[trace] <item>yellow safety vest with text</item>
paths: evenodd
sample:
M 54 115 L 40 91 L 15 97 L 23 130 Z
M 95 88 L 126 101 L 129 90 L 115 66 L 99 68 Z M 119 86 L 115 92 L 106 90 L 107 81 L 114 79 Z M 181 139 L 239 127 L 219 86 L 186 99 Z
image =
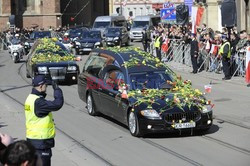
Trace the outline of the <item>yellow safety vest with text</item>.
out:
M 37 117 L 34 112 L 35 100 L 39 98 L 39 96 L 32 94 L 30 94 L 27 98 L 25 102 L 25 108 L 26 126 L 26 138 L 33 139 L 47 139 L 54 138 L 55 136 L 55 126 L 53 121 L 53 117 L 51 112 L 46 116 L 42 118 Z
M 160 37 L 161 39 L 160 35 L 156 40 L 154 44 L 155 48 L 160 48 Z
M 231 43 L 227 42 L 225 43 L 220 47 L 219 51 L 219 55 L 222 55 L 224 52 L 223 53 L 225 45 L 227 45 L 228 43 L 229 47 L 229 51 L 227 57 L 228 58 L 232 57 L 231 56 L 231 51 L 230 44 Z

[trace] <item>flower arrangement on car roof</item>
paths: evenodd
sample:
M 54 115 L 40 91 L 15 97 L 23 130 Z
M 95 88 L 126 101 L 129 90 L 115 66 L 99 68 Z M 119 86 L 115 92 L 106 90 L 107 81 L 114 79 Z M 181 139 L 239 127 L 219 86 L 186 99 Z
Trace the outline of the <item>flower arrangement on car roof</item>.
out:
M 56 40 L 54 39 L 46 38 L 42 38 L 44 39 L 39 39 L 39 42 L 37 47 L 36 48 L 35 52 L 36 52 L 33 56 L 31 60 L 32 65 L 33 64 L 45 62 L 54 62 L 69 61 L 73 61 L 75 60 L 75 56 L 74 55 L 67 52 L 60 47 L 61 46 L 56 45 Z M 63 54 L 65 55 L 63 56 L 61 56 L 60 53 Z
M 123 94 L 127 94 L 128 99 L 130 97 L 137 99 L 133 106 L 138 106 L 143 103 L 146 104 L 149 109 L 152 108 L 152 104 L 159 104 L 156 100 L 160 99 L 165 101 L 170 109 L 175 106 L 178 107 L 184 111 L 183 107 L 187 106 L 189 107 L 196 106 L 201 110 L 205 104 L 208 105 L 212 105 L 210 101 L 205 99 L 202 92 L 200 90 L 192 88 L 192 84 L 190 80 L 183 81 L 181 77 L 176 75 L 167 65 L 147 52 L 145 52 L 139 48 L 129 47 L 107 47 L 106 50 L 110 50 L 119 53 L 129 53 L 134 51 L 138 54 L 131 54 L 130 59 L 123 64 L 124 67 L 127 68 L 144 65 L 145 66 L 149 66 L 153 68 L 163 67 L 167 70 L 165 72 L 170 74 L 174 77 L 172 81 L 166 81 L 166 84 L 168 84 L 172 87 L 169 89 L 142 89 L 130 90 L 124 93 L 124 90 L 128 90 L 128 85 L 119 85 L 119 91 Z M 161 113 L 169 109 L 163 108 L 162 107 Z M 141 56 L 144 58 L 141 59 L 137 56 Z

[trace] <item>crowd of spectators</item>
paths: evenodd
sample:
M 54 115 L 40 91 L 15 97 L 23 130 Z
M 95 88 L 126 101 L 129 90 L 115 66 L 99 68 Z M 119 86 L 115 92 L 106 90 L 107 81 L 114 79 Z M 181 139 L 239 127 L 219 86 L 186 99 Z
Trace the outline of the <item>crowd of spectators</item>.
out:
M 221 70 L 221 57 L 218 53 L 220 48 L 222 44 L 222 36 L 226 36 L 229 41 L 231 45 L 231 51 L 230 49 L 232 55 L 230 59 L 230 70 L 231 76 L 236 75 L 244 75 L 245 70 L 243 60 L 244 62 L 247 47 L 250 46 L 250 34 L 247 34 L 246 29 L 238 32 L 236 27 L 230 28 L 232 29 L 223 28 L 222 31 L 214 30 L 206 26 L 206 24 L 202 24 L 201 27 L 196 28 L 196 38 L 198 42 L 199 48 L 199 62 L 198 64 L 200 71 L 202 70 L 218 72 Z M 154 54 L 161 59 L 167 56 L 175 56 L 169 54 L 173 53 L 172 51 L 172 42 L 183 43 L 187 46 L 191 42 L 192 30 L 192 25 L 187 25 L 183 26 L 177 25 L 160 24 L 157 26 L 155 26 L 153 30 L 146 29 L 144 33 L 149 35 L 143 35 L 143 45 L 145 45 L 145 40 L 148 40 L 149 47 L 144 47 L 144 51 L 151 51 L 152 54 Z M 160 41 L 161 55 L 158 55 L 155 46 L 155 42 L 159 35 L 160 37 Z

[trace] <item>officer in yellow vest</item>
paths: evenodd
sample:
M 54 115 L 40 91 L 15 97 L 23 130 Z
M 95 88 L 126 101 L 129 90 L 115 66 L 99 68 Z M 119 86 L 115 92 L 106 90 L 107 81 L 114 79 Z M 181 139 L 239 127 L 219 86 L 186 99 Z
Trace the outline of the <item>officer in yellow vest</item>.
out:
M 156 56 L 157 56 L 160 61 L 161 59 L 161 46 L 163 42 L 162 37 L 160 33 L 156 33 L 155 43 L 154 44 L 156 51 Z
M 230 70 L 230 64 L 231 52 L 231 48 L 230 43 L 227 39 L 226 35 L 222 35 L 222 39 L 223 43 L 219 50 L 219 54 L 222 58 L 223 70 L 223 72 L 225 76 L 225 77 L 221 79 L 223 80 L 227 80 L 231 79 Z
M 50 166 L 51 164 L 52 150 L 50 149 L 54 147 L 55 125 L 53 120 L 52 111 L 56 111 L 60 109 L 63 105 L 64 101 L 62 90 L 56 85 L 58 84 L 52 83 L 54 91 L 54 101 L 49 101 L 45 99 L 47 86 L 47 81 L 43 75 L 39 75 L 34 77 L 33 82 L 33 88 L 31 94 L 30 93 L 25 102 L 25 107 L 26 129 L 26 137 L 29 142 L 36 148 L 36 150 L 41 157 L 44 166 Z

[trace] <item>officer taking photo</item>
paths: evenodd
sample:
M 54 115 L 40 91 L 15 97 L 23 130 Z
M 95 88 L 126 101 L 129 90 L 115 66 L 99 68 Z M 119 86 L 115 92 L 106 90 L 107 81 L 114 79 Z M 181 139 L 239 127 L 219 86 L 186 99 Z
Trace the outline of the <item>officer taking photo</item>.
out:
M 51 148 L 53 148 L 55 144 L 54 138 L 55 136 L 55 126 L 52 114 L 53 111 L 57 111 L 63 106 L 64 100 L 62 91 L 54 81 L 52 81 L 52 85 L 54 92 L 54 100 L 50 101 L 45 99 L 48 82 L 43 75 L 39 75 L 34 77 L 32 81 L 33 85 L 32 91 L 27 98 L 25 102 L 25 107 L 26 129 L 26 135 L 27 141 L 31 143 L 35 148 L 37 152 L 40 156 L 42 160 L 44 166 L 50 166 L 51 164 L 52 151 Z

